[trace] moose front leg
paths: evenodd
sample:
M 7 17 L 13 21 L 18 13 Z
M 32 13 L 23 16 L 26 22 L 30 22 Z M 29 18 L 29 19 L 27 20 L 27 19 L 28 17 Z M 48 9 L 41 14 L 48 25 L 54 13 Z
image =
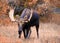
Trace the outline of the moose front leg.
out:
M 19 38 L 21 38 L 22 29 L 22 25 L 18 23 L 18 30 Z

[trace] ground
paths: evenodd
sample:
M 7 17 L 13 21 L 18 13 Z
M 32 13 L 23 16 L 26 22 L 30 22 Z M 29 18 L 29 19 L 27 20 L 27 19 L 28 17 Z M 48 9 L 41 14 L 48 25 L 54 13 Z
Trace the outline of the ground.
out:
M 17 23 L 13 23 L 12 25 L 2 26 L 0 26 L 0 43 L 60 43 L 60 25 L 59 25 L 52 23 L 40 23 L 39 32 L 39 38 L 37 38 L 35 27 L 31 27 L 32 32 L 30 38 L 28 39 L 24 39 L 23 34 L 23 32 L 21 38 L 18 38 L 18 28 Z
M 60 14 L 52 14 L 52 17 L 47 16 L 47 18 L 43 18 L 42 16 L 41 21 L 45 22 L 47 23 L 40 23 L 39 32 L 39 38 L 37 38 L 36 33 L 35 27 L 33 27 L 31 28 L 32 32 L 30 38 L 28 39 L 24 39 L 23 35 L 23 33 L 21 38 L 18 38 L 18 28 L 17 23 L 12 23 L 14 24 L 10 23 L 11 21 L 9 17 L 8 18 L 7 9 L 9 8 L 6 2 L 5 1 L 5 0 L 4 1 L 2 0 L 0 2 L 0 43 L 60 43 L 60 22 L 59 17 L 60 19 Z M 54 4 L 55 4 L 57 5 L 56 6 L 60 8 L 60 4 L 58 2 L 58 4 L 53 1 L 55 0 L 51 0 L 51 5 L 52 3 L 54 7 L 55 5 Z M 48 23 L 47 20 L 51 22 L 53 23 Z M 2 1 L 4 2 L 1 2 Z M 57 1 L 56 0 L 56 2 L 57 2 Z M 60 11 L 60 10 L 59 9 L 59 11 Z M 49 19 L 48 20 L 48 18 L 49 18 Z M 55 23 L 56 23 L 56 24 L 55 25 Z M 1 26 L 1 24 L 2 24 L 2 25 Z

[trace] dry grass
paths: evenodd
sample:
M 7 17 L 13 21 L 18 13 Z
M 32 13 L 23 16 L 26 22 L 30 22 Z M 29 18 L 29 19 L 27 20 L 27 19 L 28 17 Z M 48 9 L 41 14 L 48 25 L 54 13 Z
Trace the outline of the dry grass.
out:
M 60 25 L 55 24 L 51 23 L 40 23 L 39 34 L 39 39 L 37 39 L 35 27 L 30 28 L 32 29 L 32 31 L 31 35 L 29 39 L 24 39 L 23 34 L 22 35 L 21 39 L 18 38 L 18 28 L 16 22 L 15 24 L 7 26 L 0 26 L 0 43 L 5 43 L 6 40 L 6 43 L 17 43 L 18 42 L 19 43 L 19 41 L 22 43 L 59 43 L 60 41 L 60 28 L 59 30 L 60 26 Z

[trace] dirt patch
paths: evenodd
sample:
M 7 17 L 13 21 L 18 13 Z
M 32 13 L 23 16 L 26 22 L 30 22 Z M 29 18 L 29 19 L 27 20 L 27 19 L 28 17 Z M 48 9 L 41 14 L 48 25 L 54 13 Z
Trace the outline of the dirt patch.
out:
M 0 36 L 0 43 L 21 43 L 21 41 L 19 39 L 11 38 L 6 37 L 2 36 Z

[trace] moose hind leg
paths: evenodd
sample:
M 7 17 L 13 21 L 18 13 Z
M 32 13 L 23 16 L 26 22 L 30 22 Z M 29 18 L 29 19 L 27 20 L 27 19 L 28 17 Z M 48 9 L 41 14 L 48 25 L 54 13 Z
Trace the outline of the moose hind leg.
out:
M 37 38 L 39 38 L 39 25 L 36 25 L 36 26 Z

